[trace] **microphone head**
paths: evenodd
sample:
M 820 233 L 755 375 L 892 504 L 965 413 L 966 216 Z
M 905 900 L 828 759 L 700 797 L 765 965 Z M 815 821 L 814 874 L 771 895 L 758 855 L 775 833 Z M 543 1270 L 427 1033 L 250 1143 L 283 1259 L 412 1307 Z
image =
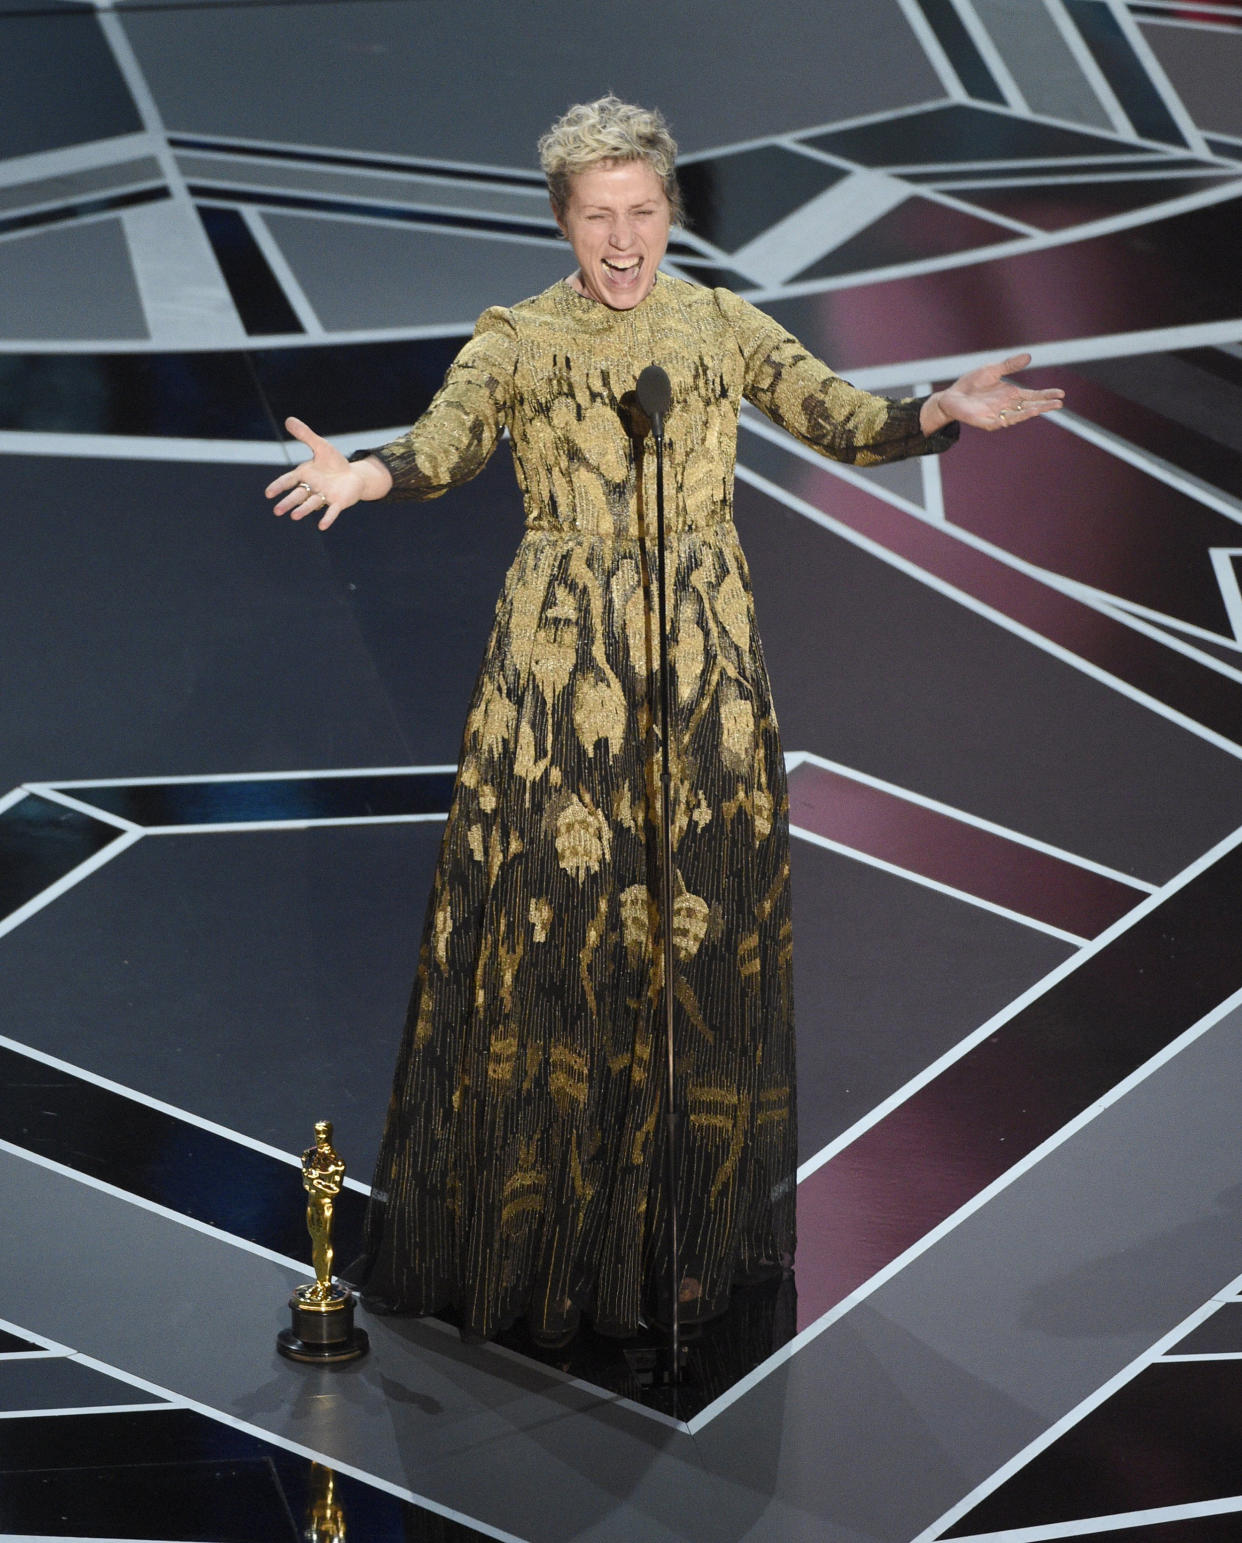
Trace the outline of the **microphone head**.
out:
M 672 397 L 671 384 L 666 371 L 657 365 L 653 364 L 644 368 L 638 376 L 636 391 L 639 404 L 646 416 L 653 421 L 660 420 L 670 407 Z

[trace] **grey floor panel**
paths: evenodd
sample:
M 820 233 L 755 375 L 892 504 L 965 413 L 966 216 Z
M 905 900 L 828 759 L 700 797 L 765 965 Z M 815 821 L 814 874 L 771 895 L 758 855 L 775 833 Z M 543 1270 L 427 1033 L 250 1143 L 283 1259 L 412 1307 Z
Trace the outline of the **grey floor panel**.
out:
M 107 218 L 50 230 L 35 230 L 0 241 L 0 336 L 15 340 L 48 341 L 88 338 L 102 341 L 147 338 L 148 330 L 129 261 L 129 252 L 120 219 Z
M 65 1356 L 0 1361 L 0 1410 L 8 1412 L 112 1407 L 133 1404 L 159 1404 L 159 1398 Z
M 1110 131 L 1112 124 L 1051 15 L 1040 7 L 1028 5 L 1024 0 L 975 0 L 975 7 L 1005 64 L 1033 111 L 1069 122 Z
M 498 276 L 503 275 L 503 291 L 515 301 L 540 291 L 567 275 L 573 265 L 568 250 L 549 241 L 537 243 L 477 235 L 383 227 L 350 220 L 266 214 L 266 221 L 320 321 L 331 330 L 346 331 L 420 325 L 471 324 L 497 298 Z
M 119 162 L 64 172 L 53 176 L 16 182 L 0 190 L 0 210 L 6 211 L 77 200 L 123 188 L 159 183 L 162 179 L 160 163 L 152 156 L 143 156 Z M 75 281 L 80 281 L 80 275 L 74 274 Z
M 292 1153 L 307 1145 L 315 1119 L 330 1118 L 353 1177 L 370 1182 L 442 827 L 437 823 L 147 837 L 3 939 L 0 964 L 7 1033 L 38 1050 Z
M 430 176 L 372 169 L 339 170 L 275 159 L 195 151 L 178 154 L 177 162 L 189 183 L 216 183 L 228 188 L 257 189 L 308 194 L 328 200 L 360 201 L 405 209 L 465 211 L 480 215 L 510 216 L 551 226 L 552 218 L 545 189 L 537 180 L 528 187 L 440 175 Z
M 13 157 L 63 147 L 83 140 L 107 138 L 137 131 L 143 125 L 92 7 L 35 6 L 16 16 L 7 4 L 0 13 L 0 95 L 6 107 L 0 125 L 0 156 Z
M 283 462 L 274 446 L 271 467 L 31 458 L 6 462 L 6 568 L 1 579 L 7 671 L 7 726 L 0 752 L 0 785 L 34 779 L 206 773 L 408 763 L 411 751 L 355 620 L 353 595 L 332 571 L 322 537 L 308 528 L 272 518 L 261 489 Z M 474 616 L 474 668 L 488 618 Z M 435 662 L 421 673 L 428 695 L 439 691 Z M 389 510 L 364 517 L 391 525 L 400 517 Z M 48 616 L 71 616 L 73 625 L 47 626 Z M 419 675 L 419 660 L 405 657 L 406 675 Z M 460 724 L 465 699 L 459 696 L 454 710 Z
M 1074 951 L 1071 945 L 945 894 L 796 839 L 792 852 L 795 928 L 795 997 L 798 1028 L 799 1146 L 805 1160 L 977 1028 Z
M 343 45 L 341 13 L 331 5 L 174 7 L 124 16 L 124 24 L 169 129 L 309 145 L 341 146 L 455 162 L 533 168 L 535 140 L 567 105 L 614 90 L 627 99 L 660 104 L 686 153 L 932 98 L 944 92 L 895 0 L 836 0 L 831 9 L 816 5 L 753 7 L 696 0 L 663 9 L 647 23 L 621 26 L 608 8 L 576 8 L 570 21 L 558 7 L 514 7 L 501 0 L 483 0 L 465 12 L 452 0 L 354 0 Z M 883 58 L 883 69 L 858 69 L 858 59 Z M 359 111 L 359 103 L 384 102 L 384 111 Z

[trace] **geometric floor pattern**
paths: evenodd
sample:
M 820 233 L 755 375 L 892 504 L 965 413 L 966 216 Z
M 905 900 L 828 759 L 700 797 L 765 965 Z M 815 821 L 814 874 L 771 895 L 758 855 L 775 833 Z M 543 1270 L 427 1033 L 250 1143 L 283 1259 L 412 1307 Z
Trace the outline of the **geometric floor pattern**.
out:
M 1242 952 L 1242 4 L 1145 0 L 834 0 L 833 6 L 520 7 L 427 0 L 211 0 L 210 4 L 0 0 L 0 477 L 6 509 L 0 623 L 0 1166 L 6 1199 L 0 1363 L 0 1538 L 217 1540 L 464 1538 L 1216 1543 L 1242 1536 L 1242 1238 L 1236 1131 Z M 374 509 L 323 534 L 268 517 L 261 486 L 300 453 L 279 426 L 292 411 L 348 448 L 378 442 L 417 415 L 482 308 L 540 290 L 569 267 L 532 164 L 534 139 L 566 104 L 610 90 L 663 107 L 680 141 L 688 225 L 669 243 L 669 271 L 748 296 L 859 385 L 899 393 L 928 388 L 985 359 L 1030 350 L 1029 382 L 1066 388 L 1066 410 L 1014 436 L 967 434 L 951 455 L 864 472 L 825 463 L 746 410 L 736 497 L 791 774 L 800 1081 L 799 1259 L 795 1282 L 748 1296 L 690 1347 L 693 1376 L 672 1404 L 600 1342 L 541 1358 L 520 1338 L 469 1348 L 437 1321 L 368 1320 L 372 1356 L 331 1374 L 290 1366 L 273 1349 L 306 1248 L 295 1156 L 325 1113 L 350 1164 L 339 1251 L 356 1236 L 470 684 L 522 515 L 504 447 L 472 485 L 417 511 Z

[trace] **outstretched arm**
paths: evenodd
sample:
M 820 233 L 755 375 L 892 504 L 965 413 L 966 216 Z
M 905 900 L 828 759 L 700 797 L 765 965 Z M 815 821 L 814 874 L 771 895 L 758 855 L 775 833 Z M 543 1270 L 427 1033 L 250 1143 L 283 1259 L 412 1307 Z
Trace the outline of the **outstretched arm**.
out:
M 288 513 L 295 521 L 317 513 L 319 530 L 327 530 L 342 511 L 360 501 L 382 499 L 392 487 L 392 477 L 382 461 L 373 456 L 352 463 L 331 444 L 316 434 L 301 420 L 290 416 L 284 427 L 312 451 L 312 458 L 273 480 L 265 490 L 265 496 L 279 500 L 272 511 L 278 516 Z
M 945 389 L 935 392 L 923 402 L 920 412 L 920 425 L 926 435 L 934 434 L 953 421 L 989 431 L 1010 427 L 1061 407 L 1064 393 L 1060 388 L 1024 389 L 1006 380 L 1005 376 L 1025 369 L 1031 362 L 1030 353 L 1022 353 L 968 372 Z

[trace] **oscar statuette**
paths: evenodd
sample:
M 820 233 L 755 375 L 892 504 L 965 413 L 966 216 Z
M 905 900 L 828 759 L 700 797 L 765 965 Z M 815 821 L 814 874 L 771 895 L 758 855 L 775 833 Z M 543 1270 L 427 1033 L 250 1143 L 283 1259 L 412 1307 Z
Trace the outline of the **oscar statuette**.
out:
M 334 1202 L 344 1182 L 345 1164 L 332 1147 L 332 1122 L 320 1121 L 315 1124 L 315 1144 L 302 1154 L 301 1162 L 304 1187 L 307 1193 L 307 1226 L 311 1240 L 315 1282 L 297 1286 L 289 1300 L 293 1326 L 277 1335 L 277 1348 L 282 1355 L 301 1362 L 324 1365 L 341 1363 L 361 1357 L 369 1349 L 368 1335 L 352 1323 L 356 1299 L 346 1286 L 332 1282 Z

